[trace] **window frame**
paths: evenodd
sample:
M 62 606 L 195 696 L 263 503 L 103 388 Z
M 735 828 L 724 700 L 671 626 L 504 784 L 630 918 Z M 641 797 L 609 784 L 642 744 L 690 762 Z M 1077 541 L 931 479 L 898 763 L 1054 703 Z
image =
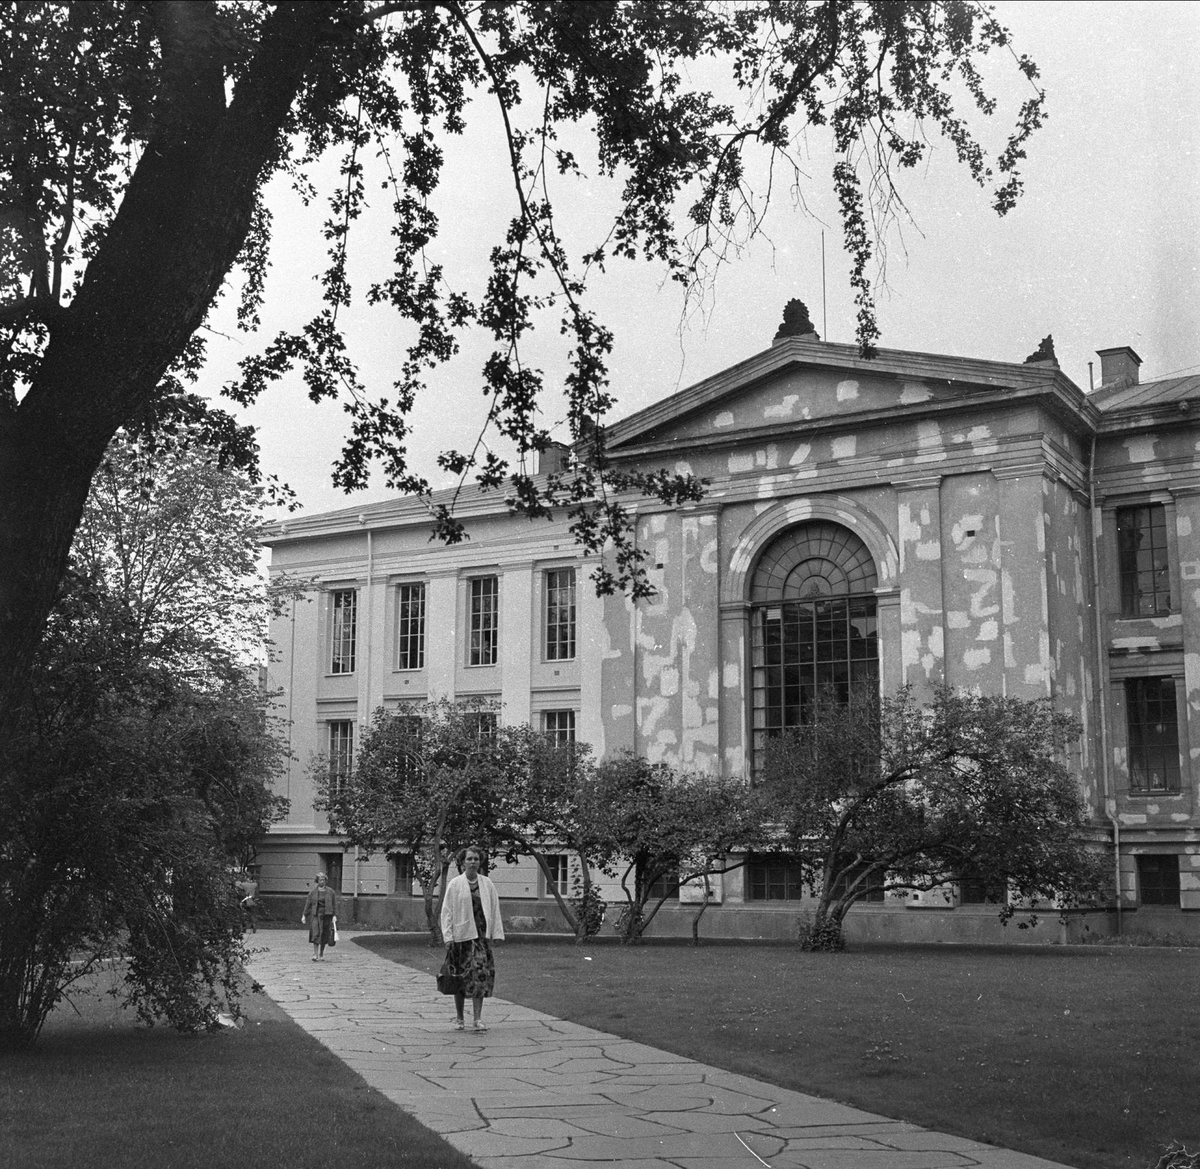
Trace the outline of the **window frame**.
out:
M 327 781 L 331 797 L 339 792 L 344 781 L 353 772 L 356 733 L 355 720 L 351 718 L 331 718 L 326 720 L 327 774 Z M 335 737 L 341 728 L 345 733 L 344 742 L 336 744 Z
M 1139 905 L 1173 908 L 1181 908 L 1181 886 L 1178 854 L 1168 853 L 1136 854 L 1138 885 L 1138 897 Z M 1153 875 L 1174 878 L 1165 880 L 1160 885 L 1157 881 L 1147 882 L 1153 868 L 1159 871 Z M 1160 864 L 1152 866 L 1146 862 L 1160 862 L 1171 860 L 1174 865 Z M 1153 895 L 1147 898 L 1147 888 L 1148 884 Z
M 565 898 L 570 896 L 570 854 L 562 853 L 543 855 L 547 865 L 552 871 L 554 876 L 553 886 L 557 888 L 559 895 Z M 546 874 L 539 865 L 539 871 L 542 881 L 542 895 L 547 898 L 553 898 L 554 894 L 551 883 L 547 878 Z
M 556 708 L 539 711 L 542 733 L 546 738 L 551 739 L 555 747 L 568 747 L 576 743 L 577 713 L 574 708 Z M 551 720 L 555 722 L 564 722 L 568 725 L 550 726 Z
M 496 710 L 468 710 L 463 715 L 464 723 L 468 729 L 481 743 L 494 744 L 498 735 L 500 724 L 499 715 Z
M 577 652 L 578 614 L 577 595 L 577 574 L 573 566 L 548 569 L 543 572 L 542 635 L 543 662 L 563 662 L 576 660 Z M 569 577 L 569 583 L 555 583 L 558 577 Z M 566 600 L 560 599 L 560 594 L 566 594 Z
M 329 613 L 328 670 L 329 675 L 342 677 L 354 674 L 356 670 L 357 644 L 357 587 L 330 589 Z M 342 598 L 349 598 L 349 605 L 342 603 Z M 348 609 L 349 619 L 344 615 Z
M 418 884 L 416 869 L 416 858 L 412 852 L 397 852 L 389 855 L 388 860 L 391 871 L 391 876 L 393 893 L 402 896 L 415 896 L 414 885 Z
M 1125 504 L 1114 507 L 1114 523 L 1116 539 L 1116 565 L 1121 619 L 1132 620 L 1160 617 L 1177 611 L 1171 542 L 1171 510 L 1164 502 L 1152 500 Z M 1131 524 L 1124 522 L 1137 517 L 1140 512 L 1146 515 L 1146 524 Z M 1149 567 L 1138 568 L 1138 557 L 1142 552 L 1148 556 Z M 1141 587 L 1144 581 L 1149 583 L 1148 592 Z
M 493 667 L 499 664 L 500 575 L 492 573 L 467 577 L 466 599 L 468 635 L 466 661 L 467 668 L 482 668 Z M 485 593 L 484 587 L 490 584 L 490 591 Z
M 1141 675 L 1125 678 L 1123 682 L 1125 706 L 1126 762 L 1129 795 L 1135 797 L 1168 796 L 1182 793 L 1183 766 L 1180 732 L 1178 679 L 1173 675 Z M 1149 696 L 1146 692 L 1152 682 L 1159 685 L 1158 703 L 1160 711 L 1170 711 L 1170 737 L 1167 733 L 1166 719 L 1154 724 L 1149 716 Z M 1152 779 L 1156 773 L 1151 757 L 1157 755 L 1163 780 L 1157 787 Z M 1169 683 L 1171 695 L 1169 703 L 1163 699 L 1160 688 Z M 1148 732 L 1153 725 L 1160 727 L 1155 733 L 1162 742 L 1153 742 Z M 1137 715 L 1143 716 L 1135 721 Z
M 865 891 L 858 896 L 852 904 L 880 904 L 886 902 L 886 875 L 884 871 L 874 868 L 868 875 Z M 842 871 L 834 882 L 834 886 L 831 896 L 839 900 L 848 890 L 851 884 L 862 872 L 870 867 L 865 863 L 853 867 L 848 871 Z
M 428 593 L 427 581 L 400 581 L 396 587 L 396 630 L 394 668 L 396 672 L 409 672 L 423 670 L 426 664 L 426 645 Z M 417 659 L 414 665 L 410 659 L 412 655 Z M 417 612 L 408 611 L 415 608 Z
M 745 898 L 747 902 L 766 904 L 773 902 L 788 904 L 805 899 L 810 895 L 807 883 L 803 879 L 803 870 L 790 855 L 783 853 L 750 854 L 746 864 L 745 887 Z M 770 870 L 782 870 L 782 880 L 771 881 Z M 782 896 L 770 896 L 768 890 L 773 887 L 782 888 Z

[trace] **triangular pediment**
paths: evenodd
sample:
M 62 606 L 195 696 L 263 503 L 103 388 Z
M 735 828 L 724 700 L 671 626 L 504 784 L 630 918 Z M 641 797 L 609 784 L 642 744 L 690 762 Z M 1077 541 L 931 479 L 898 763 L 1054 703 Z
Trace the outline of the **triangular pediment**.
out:
M 905 413 L 952 408 L 957 404 L 973 405 L 990 396 L 1040 392 L 1068 386 L 1081 401 L 1084 395 L 1053 366 L 982 361 L 885 349 L 871 360 L 862 359 L 857 347 L 790 338 L 716 376 L 680 392 L 607 428 L 607 446 L 614 455 L 638 449 L 765 432 L 775 428 L 800 429 L 810 425 L 825 426 L 859 418 L 885 419 L 889 412 Z

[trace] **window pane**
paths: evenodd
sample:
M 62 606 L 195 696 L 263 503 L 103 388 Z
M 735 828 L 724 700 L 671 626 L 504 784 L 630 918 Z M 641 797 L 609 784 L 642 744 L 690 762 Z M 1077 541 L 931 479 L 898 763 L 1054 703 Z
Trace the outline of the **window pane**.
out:
M 550 874 L 550 880 L 547 884 L 547 895 L 552 895 L 552 891 L 556 889 L 561 896 L 566 896 L 570 894 L 568 856 L 564 854 L 546 856 L 546 859 Z
M 338 720 L 329 722 L 328 765 L 329 785 L 332 793 L 336 793 L 352 770 L 353 756 L 354 722 L 350 720 Z
M 1180 903 L 1180 885 L 1178 857 L 1173 855 L 1141 855 L 1137 857 L 1140 901 L 1145 905 L 1161 905 L 1178 907 Z
M 330 672 L 334 674 L 353 674 L 355 667 L 356 617 L 356 590 L 336 590 L 331 596 L 331 659 Z
M 498 659 L 498 578 L 494 576 L 472 578 L 469 582 L 469 629 L 470 635 L 469 664 L 473 666 L 496 664 Z
M 465 723 L 469 733 L 473 733 L 484 744 L 492 743 L 496 740 L 498 728 L 498 717 L 494 711 L 476 711 L 465 715 Z
M 425 583 L 400 584 L 398 591 L 397 637 L 397 670 L 414 670 L 423 669 L 425 664 L 425 622 L 426 600 Z
M 750 900 L 800 900 L 804 895 L 801 867 L 782 855 L 754 857 L 747 864 L 747 884 Z
M 1165 507 L 1160 503 L 1117 509 L 1118 562 L 1121 588 L 1122 613 L 1126 616 L 1142 616 L 1169 612 L 1172 607 Z
M 569 660 L 574 658 L 576 653 L 576 597 L 574 568 L 550 571 L 545 574 L 546 590 L 546 660 Z
M 575 742 L 575 710 L 556 710 L 542 712 L 543 732 L 554 742 L 555 746 L 565 746 Z
M 754 771 L 760 771 L 768 738 L 804 724 L 815 698 L 829 688 L 844 702 L 848 701 L 853 686 L 870 692 L 878 689 L 878 652 L 875 589 L 878 583 L 874 562 L 865 544 L 851 530 L 828 521 L 806 523 L 781 534 L 764 552 L 755 568 L 751 584 L 751 712 Z
M 1177 792 L 1180 788 L 1180 767 L 1174 679 L 1167 677 L 1128 679 L 1125 685 L 1130 788 L 1132 792 Z

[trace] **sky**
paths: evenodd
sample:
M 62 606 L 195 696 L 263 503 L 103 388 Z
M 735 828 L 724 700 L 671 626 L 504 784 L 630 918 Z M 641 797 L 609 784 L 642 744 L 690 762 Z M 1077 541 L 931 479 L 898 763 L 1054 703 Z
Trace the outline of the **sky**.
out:
M 1048 98 L 1049 120 L 1030 142 L 1023 197 L 1005 218 L 997 217 L 944 141 L 933 139 L 930 160 L 902 177 L 901 190 L 910 214 L 886 238 L 886 280 L 876 288 L 881 347 L 1019 362 L 1052 333 L 1061 370 L 1086 392 L 1096 349 L 1129 344 L 1142 359 L 1142 382 L 1200 368 L 1200 3 L 997 3 L 1018 51 L 1034 57 Z M 802 204 L 782 185 L 776 188 L 763 235 L 720 271 L 702 304 L 685 304 L 680 289 L 651 264 L 621 262 L 588 286 L 591 302 L 617 339 L 610 366 L 619 419 L 768 348 L 789 298 L 804 299 L 824 340 L 854 341 L 854 305 L 829 174 L 833 159 L 818 134 L 803 142 Z M 488 255 L 513 210 L 493 111 L 481 101 L 463 140 L 452 144 L 438 203 L 444 231 L 435 255 L 458 285 L 479 293 Z M 349 497 L 331 484 L 346 419 L 337 404 L 309 402 L 299 376 L 292 376 L 241 416 L 258 427 L 263 468 L 292 485 L 306 514 L 391 498 L 381 478 Z M 321 267 L 320 213 L 277 184 L 269 197 L 277 225 L 263 332 L 255 339 L 235 333 L 228 303 L 215 313 L 204 389 L 212 393 L 275 329 L 300 326 L 319 301 L 313 274 Z M 412 465 L 442 487 L 435 455 L 450 446 L 471 445 L 485 412 L 479 370 L 492 345 L 476 332 L 415 409 Z M 386 394 L 403 358 L 407 327 L 385 309 L 354 309 L 347 318 L 352 347 L 372 391 Z M 604 234 L 614 206 L 614 189 L 595 178 L 561 189 L 556 200 L 564 229 L 577 245 L 591 245 Z M 354 270 L 360 282 L 387 272 L 389 220 L 382 205 L 364 217 L 354 241 Z M 991 142 L 1001 142 L 1030 86 L 999 54 L 990 71 L 991 87 L 1000 101 Z M 565 372 L 552 328 L 530 354 L 551 380 Z M 549 397 L 544 417 L 566 439 L 561 399 Z

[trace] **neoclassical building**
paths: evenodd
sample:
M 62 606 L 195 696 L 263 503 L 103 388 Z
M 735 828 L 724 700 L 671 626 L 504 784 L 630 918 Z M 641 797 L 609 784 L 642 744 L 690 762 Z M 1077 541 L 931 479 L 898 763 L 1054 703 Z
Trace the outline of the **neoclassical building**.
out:
M 770 348 L 607 429 L 608 452 L 623 467 L 689 472 L 710 481 L 702 503 L 673 509 L 643 501 L 636 527 L 656 593 L 650 601 L 595 597 L 588 564 L 562 524 L 511 517 L 500 494 L 469 494 L 458 508 L 471 540 L 453 548 L 430 542 L 428 510 L 410 498 L 289 520 L 269 530 L 273 572 L 313 577 L 321 588 L 276 621 L 270 686 L 280 692 L 295 758 L 286 782 L 292 813 L 260 845 L 263 895 L 300 894 L 317 864 L 328 870 L 365 920 L 416 925 L 420 918 L 408 858 L 348 853 L 312 806 L 311 756 L 345 767 L 374 709 L 437 696 L 489 696 L 503 701 L 503 718 L 590 742 L 598 755 L 620 749 L 750 779 L 773 729 L 795 724 L 816 687 L 956 686 L 1027 697 L 1048 696 L 1081 719 L 1085 731 L 1070 760 L 1093 813 L 1093 833 L 1121 879 L 1121 929 L 1200 930 L 1200 724 L 1200 393 L 1200 376 L 1139 384 L 1139 357 L 1128 347 L 1100 350 L 1101 385 L 1086 394 L 1061 372 L 1047 346 L 1020 364 L 881 349 L 874 359 L 808 334 L 778 337 Z M 761 856 L 723 878 L 704 931 L 742 937 L 791 936 L 805 896 L 784 858 Z M 848 929 L 879 938 L 1001 938 L 994 908 L 978 904 L 969 882 L 931 897 L 883 897 L 854 908 Z M 535 866 L 500 864 L 492 874 L 512 915 L 551 929 L 561 919 Z M 695 894 L 686 888 L 654 924 L 658 932 L 686 931 Z M 1076 918 L 1067 933 L 1116 928 L 1115 912 Z M 565 888 L 574 860 L 564 854 L 552 870 Z M 1058 940 L 1056 922 L 1020 938 Z

